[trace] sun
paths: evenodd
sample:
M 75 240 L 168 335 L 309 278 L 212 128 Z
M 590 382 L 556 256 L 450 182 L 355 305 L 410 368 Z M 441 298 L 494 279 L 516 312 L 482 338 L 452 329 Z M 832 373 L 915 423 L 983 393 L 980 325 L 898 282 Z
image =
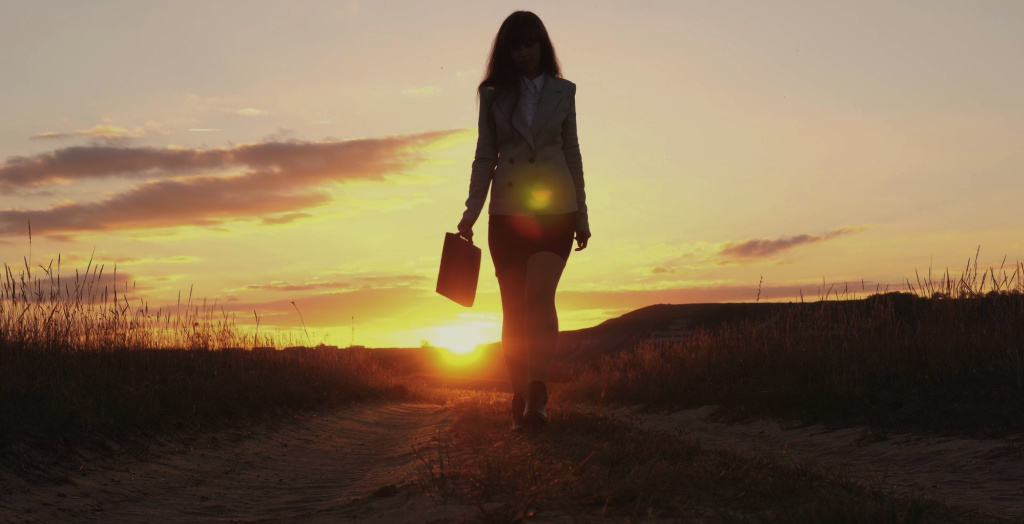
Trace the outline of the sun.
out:
M 473 352 L 478 344 L 482 344 L 492 339 L 495 326 L 489 322 L 467 322 L 434 328 L 436 345 L 447 349 L 453 353 L 461 355 L 465 355 Z

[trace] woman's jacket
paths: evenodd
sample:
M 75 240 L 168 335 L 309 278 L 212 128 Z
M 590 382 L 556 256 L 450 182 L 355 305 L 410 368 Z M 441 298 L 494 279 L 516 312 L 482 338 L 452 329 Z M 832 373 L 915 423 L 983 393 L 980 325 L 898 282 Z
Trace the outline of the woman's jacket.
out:
M 582 162 L 577 133 L 575 106 L 575 84 L 567 79 L 545 75 L 532 125 L 528 124 L 516 104 L 515 94 L 509 93 L 497 94 L 493 87 L 481 87 L 480 92 L 480 107 L 478 125 L 478 139 L 471 173 L 469 193 L 459 229 L 471 228 L 477 219 L 490 188 L 489 213 L 498 215 L 566 213 L 576 211 L 576 233 L 589 236 L 590 232 L 585 197 Z

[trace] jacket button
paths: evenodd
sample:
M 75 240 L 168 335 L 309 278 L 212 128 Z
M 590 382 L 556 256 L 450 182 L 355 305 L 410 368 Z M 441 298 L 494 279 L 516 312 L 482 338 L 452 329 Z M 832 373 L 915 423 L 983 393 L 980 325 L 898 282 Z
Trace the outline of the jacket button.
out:
M 508 161 L 509 161 L 510 164 L 514 164 L 514 157 L 510 157 Z
M 532 163 L 536 162 L 535 161 L 535 158 L 531 157 L 530 159 L 529 157 L 529 162 Z

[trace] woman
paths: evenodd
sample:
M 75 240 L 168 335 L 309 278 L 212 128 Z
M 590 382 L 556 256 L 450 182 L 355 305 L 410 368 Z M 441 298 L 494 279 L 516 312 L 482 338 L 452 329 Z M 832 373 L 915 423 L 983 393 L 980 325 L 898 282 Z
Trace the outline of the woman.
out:
M 549 359 L 557 344 L 558 322 L 554 299 L 556 288 L 576 235 L 577 251 L 586 248 L 590 234 L 585 197 L 581 155 L 577 136 L 575 106 L 575 84 L 561 77 L 553 47 L 542 22 L 533 12 L 515 11 L 504 20 L 493 43 L 487 74 L 478 87 L 480 102 L 477 145 L 470 178 L 469 195 L 458 231 L 469 240 L 490 186 L 488 245 L 499 285 L 503 312 L 502 345 L 513 389 L 512 408 L 513 430 L 543 427 L 548 421 L 546 375 Z

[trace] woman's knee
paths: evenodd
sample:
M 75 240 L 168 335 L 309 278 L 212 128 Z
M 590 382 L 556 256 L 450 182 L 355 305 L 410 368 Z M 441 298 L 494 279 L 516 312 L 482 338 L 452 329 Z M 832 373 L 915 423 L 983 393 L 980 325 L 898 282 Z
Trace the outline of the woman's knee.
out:
M 554 310 L 555 306 L 555 294 L 553 289 L 533 289 L 527 291 L 525 303 L 527 315 L 532 315 L 540 311 Z
M 527 303 L 532 306 L 554 301 L 554 296 L 564 265 L 564 259 L 552 252 L 540 252 L 532 254 L 528 261 L 525 282 L 525 298 Z

